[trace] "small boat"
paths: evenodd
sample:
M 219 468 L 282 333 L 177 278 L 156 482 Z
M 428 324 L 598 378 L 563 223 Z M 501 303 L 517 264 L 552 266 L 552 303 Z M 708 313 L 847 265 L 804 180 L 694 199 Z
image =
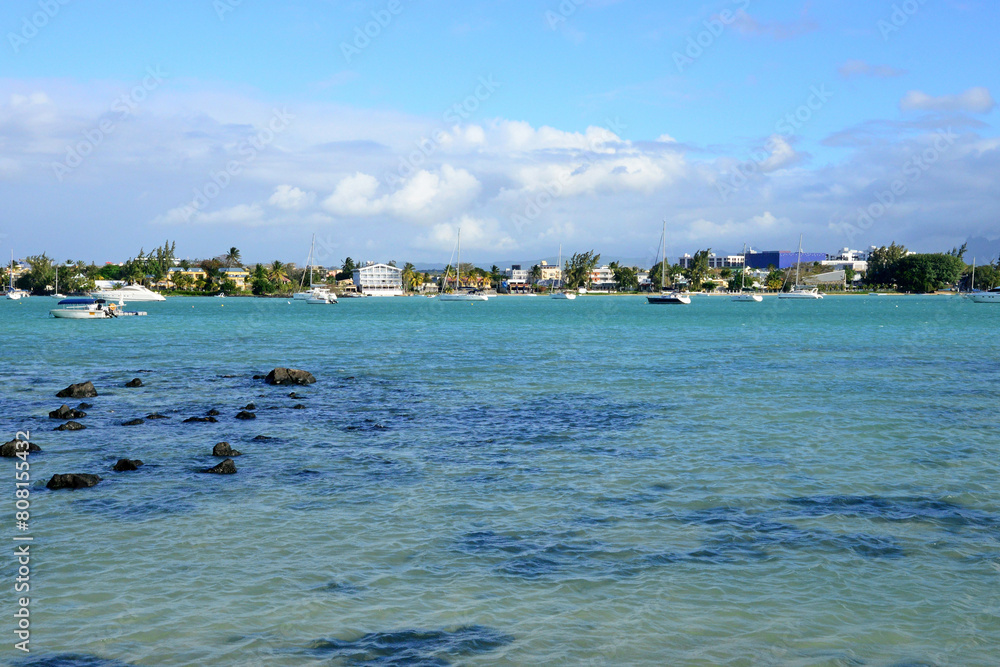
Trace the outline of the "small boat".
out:
M 823 295 L 819 291 L 816 286 L 799 285 L 799 270 L 802 248 L 802 236 L 800 235 L 799 245 L 796 266 L 796 279 L 790 291 L 779 293 L 778 299 L 824 299 Z
M 563 300 L 575 300 L 577 295 L 564 289 L 554 293 L 551 296 L 552 299 Z M 557 266 L 559 267 L 560 275 L 560 287 L 564 287 L 564 282 L 562 279 L 563 268 L 561 258 L 561 245 L 560 243 L 559 252 L 559 257 Z
M 762 302 L 764 298 L 760 295 L 752 292 L 744 291 L 745 266 L 740 269 L 740 289 L 739 293 L 732 296 L 730 301 L 739 302 Z M 746 244 L 744 244 L 743 252 L 744 258 L 746 255 Z
M 59 293 L 58 286 L 58 278 L 59 270 L 58 272 L 58 265 L 56 268 L 55 285 L 55 289 L 54 293 L 50 296 L 53 298 L 57 298 L 62 299 L 66 298 L 64 294 Z
M 13 249 L 11 252 L 11 261 L 9 273 L 9 285 L 6 294 L 6 298 L 10 300 L 20 300 L 21 298 L 25 298 L 29 296 L 28 292 L 14 287 L 13 279 L 14 269 L 14 260 Z
M 66 307 L 54 309 L 49 311 L 52 317 L 64 319 L 108 319 L 116 316 L 117 307 L 114 303 L 108 304 L 105 299 L 83 298 L 68 298 L 59 301 L 57 305 Z
M 987 291 L 974 292 L 969 295 L 970 300 L 975 303 L 1000 303 L 1000 286 Z
M 313 292 L 311 296 L 306 299 L 306 303 L 316 305 L 336 304 L 337 300 L 336 296 L 326 292 L 317 291 Z
M 165 297 L 139 284 L 130 284 L 115 289 L 99 290 L 91 292 L 90 296 L 95 299 L 103 299 L 109 301 L 121 301 L 125 302 L 132 301 L 166 301 Z
M 488 296 L 476 289 L 465 291 L 461 291 L 460 274 L 461 276 L 460 233 L 459 228 L 457 239 L 457 257 L 458 259 L 457 268 L 456 291 L 452 293 L 441 293 L 439 296 L 440 301 L 455 302 L 471 302 L 488 301 Z M 450 272 L 446 270 L 446 273 L 443 279 L 443 286 L 447 286 L 447 280 Z
M 666 292 L 666 272 L 668 265 L 665 256 L 665 240 L 666 222 L 664 219 L 661 240 L 661 285 L 660 294 L 647 296 L 647 303 L 654 305 L 687 305 L 691 303 L 691 297 L 679 291 L 675 290 L 671 292 Z
M 214 296 L 217 298 L 225 298 L 225 294 L 222 292 L 221 292 Z

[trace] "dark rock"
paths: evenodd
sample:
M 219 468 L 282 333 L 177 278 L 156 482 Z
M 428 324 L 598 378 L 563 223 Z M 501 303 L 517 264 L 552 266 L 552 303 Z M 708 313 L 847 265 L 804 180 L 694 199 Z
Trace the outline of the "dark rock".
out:
M 95 397 L 99 395 L 91 381 L 87 381 L 83 383 L 72 384 L 57 393 L 55 397 L 66 398 L 80 398 Z
M 244 406 L 243 410 L 252 411 L 256 410 L 257 409 L 255 403 L 251 402 Z
M 142 387 L 143 383 L 140 378 L 134 378 L 126 383 L 125 386 L 131 388 L 138 387 Z
M 71 431 L 82 430 L 86 428 L 83 424 L 81 424 L 75 421 L 68 421 L 63 424 L 55 428 L 54 430 L 61 431 Z
M 9 458 L 16 457 L 18 452 L 40 452 L 41 448 L 33 443 L 14 439 L 0 446 L 0 457 Z M 27 447 L 23 444 L 27 442 Z
M 245 410 L 239 412 L 236 416 L 237 419 L 245 420 L 249 420 L 256 419 L 256 415 L 252 412 L 246 411 Z
M 257 380 L 261 379 L 265 379 L 267 377 L 264 375 L 256 374 L 252 376 L 252 379 Z
M 147 414 L 146 419 L 151 420 L 165 419 L 169 419 L 169 416 L 167 416 L 157 413 L 152 413 L 148 415 Z
M 215 409 L 210 409 L 206 414 L 209 416 L 218 416 L 221 414 L 219 410 Z
M 345 381 L 349 380 L 353 380 L 356 378 L 353 376 L 349 376 L 344 378 Z
M 49 418 L 66 420 L 69 419 L 77 419 L 86 417 L 86 413 L 79 410 L 69 408 L 65 403 L 57 409 L 48 413 Z
M 306 407 L 305 405 L 301 404 L 297 404 L 293 406 L 292 409 L 305 409 Z
M 292 392 L 287 395 L 291 398 L 301 400 L 305 398 L 297 393 L 298 392 Z
M 124 458 L 123 459 L 119 459 L 113 467 L 113 470 L 118 472 L 131 471 L 138 470 L 136 469 L 144 463 L 140 460 L 132 460 Z
M 51 490 L 55 490 L 67 488 L 74 489 L 91 487 L 103 480 L 100 476 L 91 474 L 79 474 L 72 473 L 68 474 L 54 474 L 45 487 Z
M 131 420 L 123 422 L 122 421 L 122 425 L 130 426 L 135 425 L 140 425 L 146 422 L 141 418 L 136 418 Z
M 184 420 L 183 419 L 183 423 L 199 422 L 203 422 L 216 423 L 218 420 L 213 416 L 209 416 L 207 417 L 191 417 Z
M 233 449 L 229 443 L 225 442 L 220 442 L 214 445 L 212 455 L 215 456 L 222 457 L 239 456 L 243 454 L 240 451 Z
M 270 441 L 276 439 L 273 437 L 269 436 L 261 434 L 262 435 L 258 435 L 252 440 L 259 441 Z
M 277 385 L 308 385 L 316 382 L 315 377 L 310 373 L 306 371 L 296 369 L 280 368 L 276 368 L 269 372 L 265 379 L 268 384 Z
M 202 470 L 203 473 L 220 474 L 235 474 L 237 471 L 235 464 L 231 458 L 224 459 L 224 461 L 213 467 Z
M 85 402 L 81 402 L 77 407 L 78 410 L 85 410 L 89 409 L 93 407 L 93 405 Z

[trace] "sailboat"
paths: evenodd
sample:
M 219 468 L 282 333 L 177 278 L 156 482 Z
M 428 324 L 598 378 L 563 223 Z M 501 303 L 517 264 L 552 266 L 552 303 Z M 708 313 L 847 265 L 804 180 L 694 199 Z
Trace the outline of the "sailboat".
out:
M 679 305 L 684 305 L 692 303 L 690 297 L 678 291 L 667 292 L 665 287 L 666 275 L 668 268 L 668 264 L 665 257 L 665 244 L 666 222 L 664 219 L 661 237 L 661 279 L 660 294 L 655 296 L 652 295 L 646 298 L 649 304 L 662 305 L 672 304 Z
M 476 290 L 462 292 L 460 278 L 461 274 L 460 233 L 459 227 L 457 238 L 457 269 L 456 290 L 452 293 L 443 293 L 438 297 L 442 301 L 460 301 L 469 302 L 488 301 L 488 297 Z M 448 278 L 450 271 L 446 270 L 443 282 L 442 290 L 447 286 Z
M 65 295 L 59 293 L 58 287 L 59 267 L 57 263 L 56 267 L 55 284 L 55 292 L 51 295 L 53 298 L 57 298 L 61 299 L 65 298 Z
M 789 292 L 783 292 L 778 295 L 778 299 L 820 299 L 825 298 L 819 292 L 817 287 L 810 287 L 799 284 L 799 271 L 802 249 L 802 234 L 800 238 L 797 257 L 795 282 Z
M 745 266 L 740 268 L 740 290 L 738 294 L 732 296 L 730 300 L 737 302 L 759 302 L 763 301 L 763 297 L 755 293 L 744 291 Z M 744 257 L 746 257 L 746 244 L 744 244 L 743 253 Z
M 975 258 L 974 260 L 972 276 L 972 281 L 968 298 L 975 303 L 1000 303 L 1000 287 L 996 287 L 984 292 L 974 290 L 975 268 Z
M 553 293 L 551 298 L 563 300 L 573 300 L 576 298 L 576 294 L 568 292 L 564 289 L 561 289 L 561 291 Z M 560 288 L 564 287 L 564 282 L 562 278 L 563 274 L 563 269 L 561 257 L 561 245 L 560 243 L 559 252 L 559 258 L 558 263 L 560 279 Z
M 293 294 L 293 300 L 303 300 L 310 304 L 324 304 L 337 303 L 337 296 L 328 289 L 327 285 L 315 285 L 313 282 L 313 265 L 315 241 L 315 234 L 313 234 L 309 255 L 307 261 L 309 268 L 310 290 L 297 292 Z M 300 282 L 300 291 L 302 288 L 305 277 L 304 272 Z
M 6 294 L 6 298 L 10 300 L 18 300 L 23 297 L 27 297 L 28 293 L 23 290 L 18 289 L 14 287 L 13 279 L 14 271 L 14 260 L 13 249 L 11 252 L 11 261 L 9 273 L 9 285 Z

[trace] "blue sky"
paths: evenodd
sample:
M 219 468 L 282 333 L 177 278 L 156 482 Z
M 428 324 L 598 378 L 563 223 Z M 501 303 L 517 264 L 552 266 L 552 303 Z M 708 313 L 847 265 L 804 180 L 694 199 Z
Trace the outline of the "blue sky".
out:
M 923 252 L 949 248 L 971 236 L 1000 237 L 995 189 L 1000 141 L 994 125 L 1000 6 L 978 0 L 644 2 L 639 0 L 447 2 L 408 0 L 365 2 L 194 0 L 160 3 L 7 0 L 0 10 L 0 192 L 5 204 L 0 242 L 21 256 L 44 251 L 57 258 L 120 259 L 173 238 L 182 256 L 211 257 L 236 244 L 247 260 L 299 259 L 314 232 L 328 264 L 344 258 L 429 262 L 446 261 L 461 225 L 465 255 L 476 261 L 527 260 L 594 248 L 607 257 L 643 258 L 655 252 L 661 220 L 667 219 L 672 254 L 702 249 L 791 248 L 804 233 L 808 250 L 825 251 L 898 241 Z

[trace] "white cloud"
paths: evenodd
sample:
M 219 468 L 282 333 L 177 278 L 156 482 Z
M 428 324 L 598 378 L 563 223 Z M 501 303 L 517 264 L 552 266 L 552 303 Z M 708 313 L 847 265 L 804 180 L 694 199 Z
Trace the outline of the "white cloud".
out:
M 907 73 L 905 70 L 899 70 L 887 65 L 872 65 L 862 60 L 849 60 L 842 65 L 838 69 L 839 74 L 845 78 L 851 78 L 855 76 L 869 76 L 877 78 L 888 78 L 901 76 Z
M 306 192 L 296 187 L 288 185 L 279 185 L 269 199 L 268 204 L 275 207 L 287 210 L 298 210 L 306 207 L 312 204 L 315 200 L 315 193 L 311 192 Z
M 469 215 L 464 215 L 449 222 L 435 224 L 427 234 L 420 236 L 417 240 L 417 246 L 449 253 L 454 249 L 460 229 L 463 251 L 504 251 L 518 249 L 518 244 L 510 235 L 510 231 L 507 226 L 492 218 L 482 218 Z
M 917 90 L 909 91 L 900 102 L 900 108 L 904 111 L 931 111 L 989 113 L 996 105 L 988 89 L 984 87 L 973 87 L 957 95 L 947 95 L 934 97 Z
M 371 216 L 386 213 L 403 218 L 420 221 L 427 221 L 456 213 L 470 204 L 480 192 L 481 184 L 469 171 L 446 164 L 436 171 L 420 170 L 404 181 L 398 190 L 379 195 L 380 183 L 374 176 L 359 172 L 340 181 L 331 195 L 323 203 L 324 209 L 339 216 Z
M 787 141 L 782 135 L 772 135 L 768 140 L 767 145 L 771 152 L 769 157 L 760 164 L 760 172 L 767 173 L 792 165 L 802 158 Z

